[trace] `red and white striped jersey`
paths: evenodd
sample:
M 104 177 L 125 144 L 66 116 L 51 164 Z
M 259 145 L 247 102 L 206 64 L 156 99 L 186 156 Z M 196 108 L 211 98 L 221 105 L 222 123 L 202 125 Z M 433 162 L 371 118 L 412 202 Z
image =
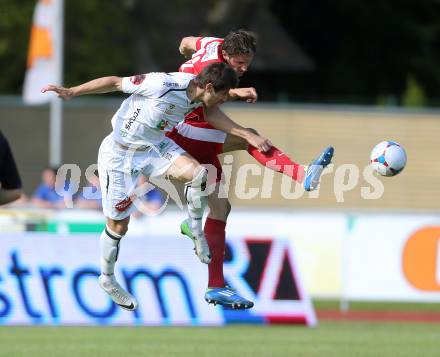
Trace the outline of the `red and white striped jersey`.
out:
M 192 58 L 180 66 L 179 71 L 196 75 L 200 73 L 205 67 L 213 63 L 222 62 L 226 62 L 222 55 L 222 45 L 224 40 L 220 38 L 210 37 L 199 37 L 196 42 L 196 51 L 192 56 Z M 213 128 L 210 124 L 205 121 L 203 107 L 199 107 L 185 117 L 184 123 L 180 123 L 176 128 L 180 135 L 197 140 L 210 142 L 223 143 L 226 138 L 226 134 L 222 131 Z
M 205 67 L 210 64 L 220 62 L 225 62 L 225 61 L 222 55 L 222 45 L 224 40 L 220 38 L 210 37 L 199 37 L 196 42 L 196 52 L 192 56 L 192 58 L 180 66 L 179 72 L 191 73 L 196 75 L 200 73 L 203 69 Z

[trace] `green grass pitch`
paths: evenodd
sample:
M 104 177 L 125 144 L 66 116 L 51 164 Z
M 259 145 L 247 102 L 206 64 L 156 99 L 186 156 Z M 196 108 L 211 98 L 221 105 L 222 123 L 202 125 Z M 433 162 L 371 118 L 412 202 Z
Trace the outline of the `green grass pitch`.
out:
M 0 356 L 16 357 L 25 356 L 39 357 L 64 356 L 86 357 L 113 356 L 123 357 L 140 356 L 177 356 L 182 357 L 223 356 L 300 356 L 353 357 L 372 356 L 376 357 L 387 356 L 440 356 L 440 324 L 426 323 L 377 323 L 355 322 L 321 322 L 317 328 L 310 329 L 298 326 L 260 326 L 238 325 L 221 328 L 217 327 L 18 327 L 4 326 L 0 327 Z

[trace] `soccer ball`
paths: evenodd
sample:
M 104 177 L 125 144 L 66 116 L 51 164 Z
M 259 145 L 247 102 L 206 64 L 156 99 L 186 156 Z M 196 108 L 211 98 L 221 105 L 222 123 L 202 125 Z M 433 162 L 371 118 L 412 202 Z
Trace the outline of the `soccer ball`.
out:
M 401 172 L 404 168 L 407 161 L 407 157 L 404 148 L 397 143 L 392 141 L 383 141 L 376 145 L 373 149 L 370 156 L 371 164 L 376 172 L 383 176 L 394 176 Z

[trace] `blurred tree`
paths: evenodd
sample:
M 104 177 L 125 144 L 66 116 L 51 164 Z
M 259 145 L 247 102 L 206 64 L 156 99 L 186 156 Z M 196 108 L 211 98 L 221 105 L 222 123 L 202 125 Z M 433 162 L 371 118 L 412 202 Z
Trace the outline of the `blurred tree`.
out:
M 406 107 L 423 107 L 426 103 L 426 99 L 425 94 L 423 89 L 412 75 L 409 75 L 407 79 L 407 87 L 403 95 L 402 101 L 402 105 Z
M 70 85 L 87 80 L 97 76 L 112 74 L 130 74 L 135 72 L 136 67 L 133 61 L 134 54 L 133 43 L 130 31 L 133 22 L 140 21 L 127 16 L 130 6 L 130 1 L 108 0 L 104 3 L 99 0 L 90 0 L 83 2 L 72 0 L 65 0 L 65 39 L 64 70 L 64 83 Z M 9 94 L 20 94 L 24 78 L 32 17 L 37 0 L 1 0 L 0 5 L 0 63 L 1 72 L 0 93 Z
M 395 94 L 401 96 L 406 88 L 406 80 L 409 73 L 413 73 L 418 82 L 425 88 L 428 95 L 434 97 L 440 97 L 440 24 L 438 20 L 440 15 L 440 1 L 434 0 L 417 1 L 405 0 L 383 0 L 358 1 L 342 0 L 335 2 L 316 0 L 312 2 L 307 0 L 279 1 L 273 0 L 271 8 L 282 21 L 286 28 L 302 47 L 316 61 L 316 72 L 299 77 L 295 90 L 304 95 L 325 97 L 332 96 L 350 96 L 355 95 L 367 98 L 373 103 L 380 94 L 384 95 Z
M 407 87 L 407 77 L 412 74 L 429 99 L 440 98 L 440 11 L 440 0 L 428 0 L 416 2 L 409 0 L 373 0 L 366 2 L 342 0 L 336 2 L 299 0 L 284 1 L 276 0 L 148 0 L 91 0 L 85 1 L 65 0 L 65 84 L 70 85 L 107 74 L 129 74 L 141 71 L 161 70 L 168 71 L 175 70 L 182 60 L 177 51 L 180 38 L 187 35 L 225 35 L 230 29 L 251 26 L 259 16 L 266 20 L 276 18 L 282 22 L 286 33 L 299 44 L 306 54 L 301 57 L 314 64 L 313 72 L 294 72 L 286 66 L 281 69 L 279 60 L 270 70 L 257 66 L 264 57 L 262 49 L 257 56 L 254 69 L 243 79 L 243 84 L 258 86 L 261 100 L 277 100 L 277 89 L 290 99 L 301 101 L 335 102 L 341 100 L 356 103 L 377 103 L 378 98 L 397 97 L 400 104 Z M 0 94 L 20 94 L 23 81 L 32 15 L 36 0 L 0 0 Z M 274 53 L 288 53 L 288 64 L 295 61 L 293 55 L 302 52 L 299 48 L 289 53 L 285 42 L 281 43 L 280 31 L 272 32 L 276 19 L 265 28 L 257 27 L 261 39 L 269 39 L 263 47 L 271 60 Z
M 66 85 L 72 85 L 98 77 L 112 74 L 117 75 L 126 75 L 136 73 L 136 66 L 133 60 L 135 56 L 134 43 L 131 33 L 133 28 L 140 19 L 132 16 L 130 11 L 132 6 L 131 1 L 111 0 L 102 1 L 98 0 L 77 1 L 73 0 L 65 0 L 65 34 L 64 81 Z
M 0 0 L 0 73 L 1 77 L 0 86 L 0 93 L 5 93 L 10 94 L 19 92 L 23 83 L 27 56 L 27 50 L 30 32 L 30 28 L 35 1 L 31 0 Z

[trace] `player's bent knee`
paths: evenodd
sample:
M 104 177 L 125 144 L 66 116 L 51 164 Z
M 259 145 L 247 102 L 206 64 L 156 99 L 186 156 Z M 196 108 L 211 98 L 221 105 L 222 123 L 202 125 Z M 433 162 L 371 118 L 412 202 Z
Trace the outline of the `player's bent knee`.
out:
M 128 216 L 127 218 L 126 218 L 122 220 L 117 220 L 107 219 L 107 224 L 108 228 L 117 234 L 121 235 L 122 236 L 126 234 L 128 230 L 129 218 Z
M 204 167 L 200 165 L 196 167 L 194 171 L 193 178 L 190 182 L 186 183 L 188 184 L 192 187 L 199 187 L 203 190 L 205 190 L 207 184 L 208 178 L 208 170 Z

